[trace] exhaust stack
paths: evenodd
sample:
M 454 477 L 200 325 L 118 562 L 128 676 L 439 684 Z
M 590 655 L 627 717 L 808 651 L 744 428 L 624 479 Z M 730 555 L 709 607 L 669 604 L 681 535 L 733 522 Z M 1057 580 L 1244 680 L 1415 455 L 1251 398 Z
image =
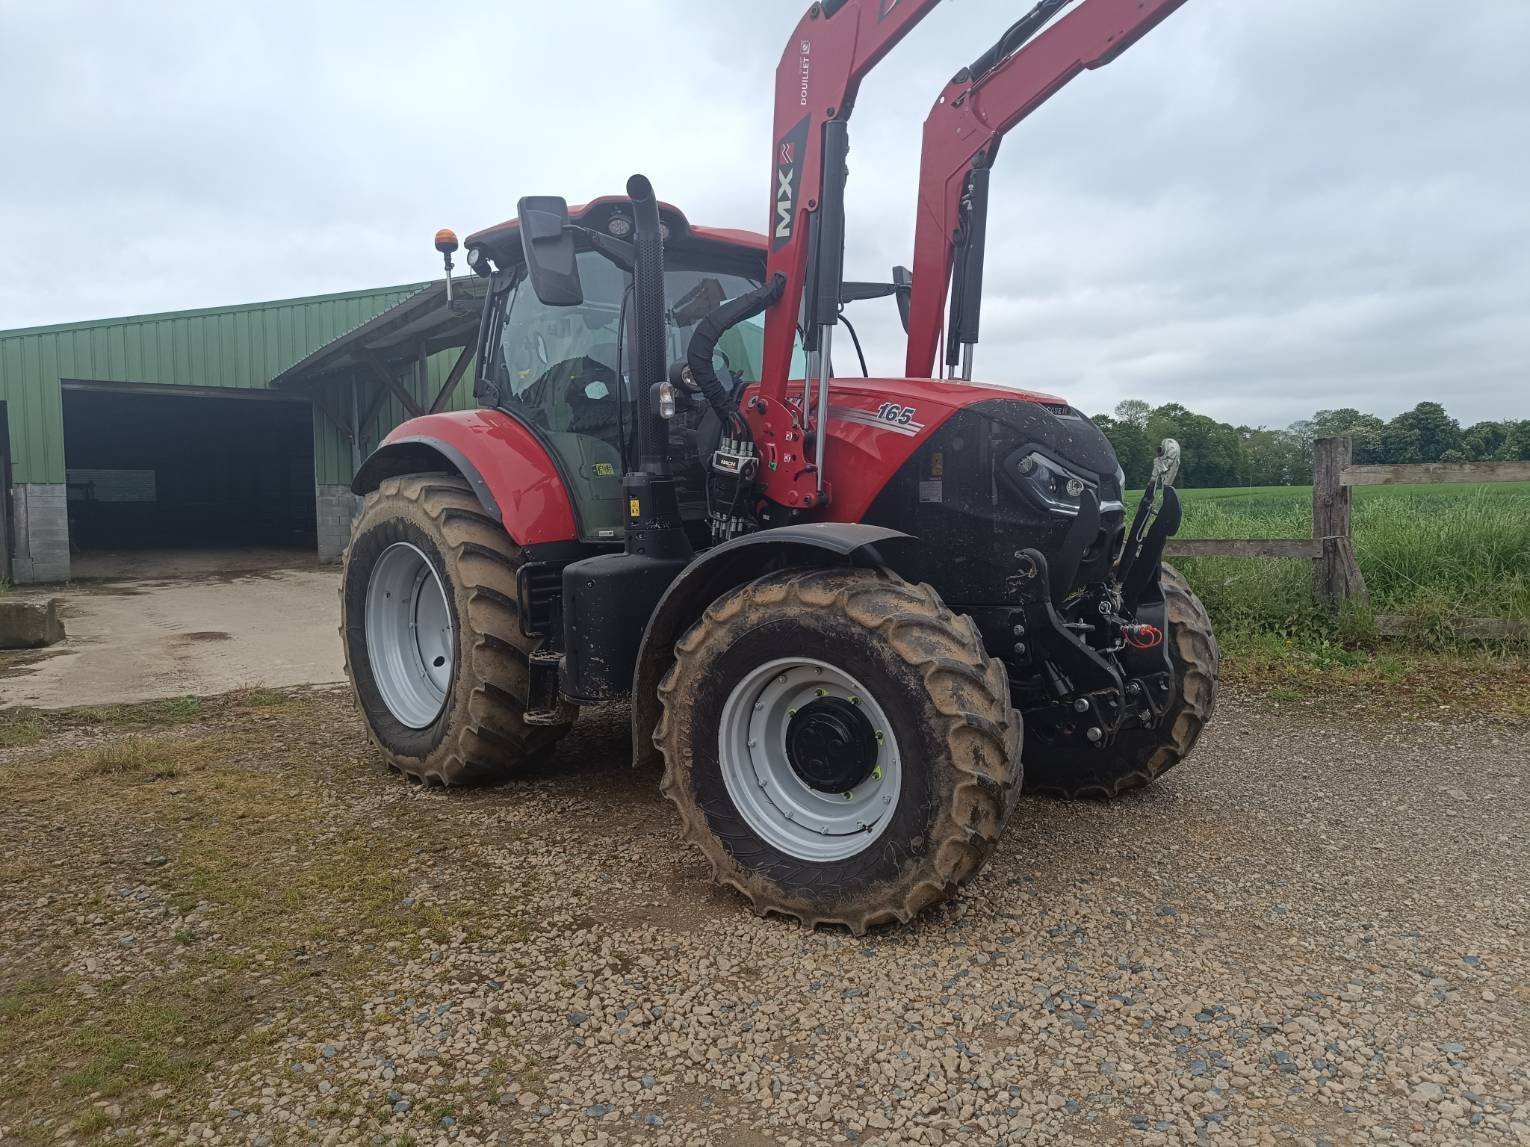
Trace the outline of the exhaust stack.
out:
M 667 378 L 667 340 L 665 313 L 663 242 L 657 202 L 650 180 L 637 173 L 626 183 L 634 214 L 633 249 L 633 293 L 632 326 L 635 347 L 634 380 L 638 418 L 640 469 L 647 474 L 667 476 L 671 473 L 667 452 L 667 426 L 655 415 L 653 390 Z
M 656 197 L 649 179 L 639 174 L 631 176 L 626 187 L 633 207 L 633 304 L 630 312 L 634 365 L 632 383 L 635 389 L 639 456 L 636 467 L 625 474 L 623 484 L 626 506 L 625 553 L 666 560 L 688 560 L 693 552 L 681 522 L 675 483 L 668 455 L 668 424 L 656 410 L 658 389 L 667 382 L 668 346 L 662 234 Z

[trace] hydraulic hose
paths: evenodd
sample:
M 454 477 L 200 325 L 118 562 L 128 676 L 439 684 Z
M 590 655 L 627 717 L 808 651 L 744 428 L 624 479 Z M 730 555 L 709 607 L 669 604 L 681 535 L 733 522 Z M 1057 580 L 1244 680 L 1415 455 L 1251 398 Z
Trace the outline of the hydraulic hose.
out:
M 1011 26 L 995 44 L 964 70 L 968 79 L 980 81 L 999 64 L 1012 55 L 1037 34 L 1055 14 L 1073 0 L 1040 0 L 1034 8 Z
M 780 298 L 786 284 L 786 277 L 778 271 L 769 282 L 716 308 L 698 323 L 687 346 L 687 365 L 693 379 L 726 428 L 736 409 L 731 393 L 718 377 L 713 362 L 716 345 L 724 333 L 737 324 L 761 313 Z

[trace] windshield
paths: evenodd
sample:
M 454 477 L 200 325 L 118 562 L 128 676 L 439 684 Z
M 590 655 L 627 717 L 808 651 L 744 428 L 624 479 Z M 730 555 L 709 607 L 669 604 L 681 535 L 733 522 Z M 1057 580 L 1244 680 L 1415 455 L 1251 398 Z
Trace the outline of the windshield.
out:
M 624 525 L 620 484 L 626 453 L 635 449 L 634 399 L 627 374 L 632 354 L 630 331 L 622 331 L 624 313 L 631 310 L 630 275 L 597 253 L 586 251 L 577 255 L 585 302 L 575 307 L 546 307 L 525 282 L 512 289 L 492 366 L 501 405 L 537 428 L 569 478 L 583 536 L 591 541 L 618 537 Z M 696 324 L 722 302 L 755 289 L 759 281 L 734 272 L 688 267 L 678 260 L 666 268 L 668 360 L 683 360 Z M 714 360 L 720 378 L 738 383 L 759 382 L 763 345 L 763 319 L 759 318 L 734 326 L 719 342 Z

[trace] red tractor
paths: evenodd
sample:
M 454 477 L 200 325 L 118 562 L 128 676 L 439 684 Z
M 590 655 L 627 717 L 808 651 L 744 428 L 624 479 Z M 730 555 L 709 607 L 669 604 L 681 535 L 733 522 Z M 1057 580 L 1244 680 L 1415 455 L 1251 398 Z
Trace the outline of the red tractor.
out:
M 1107 797 L 1150 782 L 1187 755 L 1213 709 L 1218 655 L 1202 605 L 1160 555 L 1180 516 L 1167 454 L 1132 522 L 1125 519 L 1121 471 L 1105 435 L 1064 400 L 970 380 L 978 332 L 989 174 L 1001 136 L 1078 72 L 1108 63 L 1184 0 L 1080 0 L 1044 0 L 945 88 L 926 122 L 913 273 L 897 267 L 889 284 L 843 280 L 847 120 L 861 79 L 939 0 L 818 0 L 798 24 L 778 70 L 768 234 L 694 226 L 635 175 L 626 194 L 569 209 L 561 198 L 522 198 L 517 219 L 469 236 L 467 262 L 488 284 L 477 347 L 477 411 L 420 416 L 395 429 L 353 481 L 364 502 L 344 564 L 342 629 L 350 678 L 373 739 L 392 767 L 424 783 L 498 780 L 557 743 L 585 705 L 630 699 L 635 761 L 663 761 L 663 789 L 720 881 L 741 891 L 757 910 L 851 928 L 907 920 L 975 875 L 992 851 L 1023 786 L 1043 794 Z M 893 297 L 909 337 L 905 379 L 838 375 L 830 343 L 849 301 Z M 946 378 L 933 376 L 945 318 Z

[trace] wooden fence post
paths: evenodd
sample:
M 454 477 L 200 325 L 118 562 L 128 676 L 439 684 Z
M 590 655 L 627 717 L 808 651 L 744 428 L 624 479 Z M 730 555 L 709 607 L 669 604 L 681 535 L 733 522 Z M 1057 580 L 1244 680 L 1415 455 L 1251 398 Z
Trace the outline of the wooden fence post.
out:
M 1351 534 L 1351 490 L 1343 482 L 1342 471 L 1352 462 L 1352 440 L 1346 437 L 1318 437 L 1314 442 L 1313 537 L 1320 547 L 1320 555 L 1314 563 L 1314 592 L 1321 603 L 1337 610 L 1345 601 L 1355 601 L 1363 605 L 1369 603 L 1368 591 L 1354 555 Z

